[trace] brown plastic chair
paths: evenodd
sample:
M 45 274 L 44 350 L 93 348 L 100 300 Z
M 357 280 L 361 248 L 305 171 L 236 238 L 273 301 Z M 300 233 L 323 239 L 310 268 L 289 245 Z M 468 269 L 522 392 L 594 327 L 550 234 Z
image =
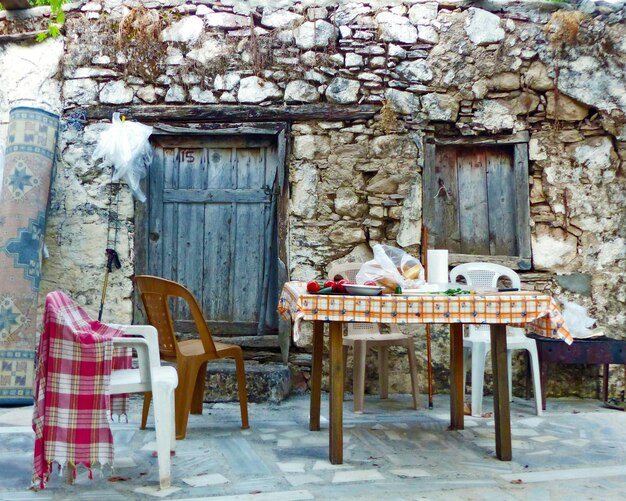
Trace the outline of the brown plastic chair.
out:
M 190 291 L 176 282 L 153 276 L 136 276 L 135 281 L 146 312 L 148 322 L 158 330 L 160 359 L 176 363 L 179 383 L 175 395 L 176 439 L 183 439 L 186 435 L 189 412 L 201 415 L 203 401 L 207 363 L 212 360 L 227 358 L 234 358 L 236 363 L 237 381 L 242 423 L 242 428 L 249 429 L 246 385 L 243 354 L 240 346 L 214 342 L 209 328 L 204 318 L 202 311 Z M 177 340 L 168 300 L 171 296 L 184 299 L 188 305 L 200 338 L 182 341 Z M 152 393 L 145 393 L 141 429 L 145 428 Z

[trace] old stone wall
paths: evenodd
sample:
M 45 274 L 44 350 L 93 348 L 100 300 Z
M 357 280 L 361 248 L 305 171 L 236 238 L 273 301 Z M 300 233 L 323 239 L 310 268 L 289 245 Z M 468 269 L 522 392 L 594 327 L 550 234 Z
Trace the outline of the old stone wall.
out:
M 533 271 L 521 275 L 525 287 L 548 291 L 557 297 L 583 304 L 616 338 L 625 336 L 624 170 L 626 165 L 626 93 L 623 86 L 626 67 L 626 14 L 622 4 L 602 5 L 579 1 L 581 10 L 548 2 L 485 2 L 477 9 L 470 1 L 392 1 L 346 2 L 281 0 L 276 2 L 222 0 L 162 1 L 97 0 L 69 5 L 63 42 L 0 44 L 2 55 L 48 47 L 63 51 L 62 71 L 52 71 L 50 51 L 42 51 L 30 70 L 21 64 L 19 56 L 1 57 L 0 82 L 24 69 L 25 75 L 9 81 L 0 94 L 0 122 L 17 94 L 37 79 L 62 87 L 60 98 L 67 127 L 62 134 L 46 242 L 51 254 L 44 267 L 44 289 L 64 288 L 97 312 L 104 267 L 109 172 L 90 159 L 102 122 L 80 120 L 79 111 L 98 105 L 245 105 L 376 104 L 382 108 L 372 119 L 300 121 L 292 124 L 288 162 L 290 190 L 288 264 L 291 278 L 322 277 L 334 261 L 368 259 L 373 244 L 385 241 L 419 255 L 425 136 L 478 137 L 525 132 L 529 134 L 529 175 Z M 132 198 L 124 189 L 120 207 L 122 271 L 111 275 L 105 317 L 131 321 L 134 215 Z M 596 383 L 580 377 L 581 369 L 568 369 L 552 388 L 555 393 L 592 394 Z M 436 328 L 433 335 L 436 389 L 447 386 L 447 334 Z M 24 20 L 0 14 L 0 34 L 30 30 L 48 21 L 40 15 Z M 408 390 L 404 355 L 393 362 L 392 389 Z M 294 356 L 298 368 L 307 365 L 306 341 Z M 425 361 L 424 335 L 416 339 L 421 370 Z M 623 384 L 617 371 L 611 381 L 618 388 Z M 305 388 L 306 369 L 297 377 Z

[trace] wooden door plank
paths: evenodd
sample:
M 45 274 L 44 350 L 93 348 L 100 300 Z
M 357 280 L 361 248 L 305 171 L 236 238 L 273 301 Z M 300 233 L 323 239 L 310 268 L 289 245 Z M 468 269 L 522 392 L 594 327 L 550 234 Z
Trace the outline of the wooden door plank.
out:
M 213 334 L 218 337 L 256 336 L 257 330 L 257 322 L 241 322 L 229 320 L 217 320 L 206 318 L 205 314 L 205 318 L 210 329 Z M 197 333 L 197 329 L 195 323 L 191 320 L 177 320 L 175 323 L 176 332 L 181 333 Z
M 274 141 L 272 137 L 262 135 L 256 136 L 234 136 L 228 135 L 216 137 L 212 136 L 201 135 L 197 136 L 174 136 L 161 139 L 168 147 L 194 150 L 208 147 L 212 150 L 226 148 L 226 149 L 237 148 L 260 148 L 270 146 Z
M 202 204 L 197 203 L 193 204 L 177 204 L 177 209 L 179 225 L 178 230 L 176 263 L 178 271 L 178 281 L 187 287 L 198 301 L 202 304 L 203 290 L 203 276 L 197 271 L 203 269 L 204 223 L 204 208 Z M 186 149 L 180 148 L 178 156 L 178 188 L 184 190 L 196 187 L 202 187 L 206 185 L 206 165 L 203 161 L 204 149 Z M 183 302 L 178 313 L 179 318 L 190 318 L 190 311 L 188 305 Z
M 269 203 L 270 197 L 265 189 L 190 189 L 179 189 L 175 190 L 169 189 L 164 190 L 164 202 L 169 203 L 232 203 L 243 204 L 247 203 L 252 204 Z
M 264 161 L 265 149 L 257 148 L 239 148 L 237 151 L 237 180 L 236 184 L 237 190 L 262 189 L 265 187 L 265 163 Z
M 175 204 L 168 203 L 163 199 L 163 237 L 164 242 L 160 276 L 176 281 L 178 280 L 177 262 L 178 234 L 178 212 Z M 165 148 L 163 151 L 163 186 L 166 188 L 178 188 L 178 152 L 176 148 Z
M 459 220 L 458 182 L 456 165 L 458 152 L 456 147 L 452 146 L 436 148 L 434 185 L 432 195 L 435 201 L 433 223 L 429 225 L 429 236 L 433 236 L 432 247 L 447 249 L 451 252 L 461 252 L 461 238 Z
M 203 267 L 204 283 L 203 310 L 208 319 L 219 321 L 233 321 L 231 310 L 232 306 L 230 290 L 231 276 L 231 266 L 234 261 L 231 233 L 234 216 L 231 203 L 208 203 L 204 205 L 204 220 L 211 223 L 205 227 L 204 238 L 204 260 Z M 229 148 L 215 148 L 209 147 L 207 151 L 207 189 L 234 188 L 233 173 L 234 168 L 233 155 L 233 150 Z
M 233 151 L 231 147 L 227 146 L 221 146 L 217 145 L 212 141 L 207 149 L 207 182 L 206 189 L 224 189 L 222 190 L 234 189 L 236 186 L 233 179 L 232 174 L 235 168 L 233 161 Z
M 528 167 L 528 145 L 525 143 L 514 145 L 514 154 L 513 165 L 515 185 L 515 211 L 517 235 L 517 245 L 519 254 L 530 261 L 531 257 L 530 238 L 530 219 L 529 196 Z M 528 269 L 530 269 L 530 262 L 528 262 Z
M 515 212 L 515 198 L 513 177 L 512 154 L 511 150 L 503 147 L 488 147 L 486 151 L 486 178 L 487 186 L 489 242 L 490 255 L 517 255 Z
M 266 219 L 265 251 L 262 293 L 265 299 L 264 314 L 265 325 L 260 326 L 264 329 L 278 330 L 278 321 L 279 323 L 277 310 L 279 295 L 283 284 L 278 282 L 278 264 L 277 206 L 279 191 L 279 157 L 281 153 L 276 144 L 265 149 L 265 184 L 272 195 L 271 203 L 268 207 L 268 212 Z M 263 308 L 263 299 L 261 303 Z
M 235 290 L 235 286 L 234 264 L 236 260 L 237 244 L 237 229 L 238 223 L 236 202 L 230 202 L 230 207 L 231 213 L 229 229 L 229 247 L 232 260 L 229 266 L 228 299 L 230 304 L 229 313 L 229 318 L 235 318 L 236 305 L 234 304 Z M 229 174 L 231 186 L 236 188 L 237 176 L 237 148 L 233 147 L 231 150 L 231 158 Z
M 485 155 L 484 149 L 464 148 L 457 151 L 458 193 L 459 215 L 459 223 L 461 239 L 461 252 L 471 254 L 489 254 L 489 235 L 488 231 L 489 225 L 486 184 Z
M 271 224 L 272 220 L 270 215 L 273 211 L 273 203 L 264 206 L 265 212 L 263 219 L 264 223 L 263 239 L 261 251 L 262 255 L 260 280 L 259 295 L 258 299 L 259 309 L 257 335 L 263 335 L 266 327 L 266 320 L 268 316 L 268 300 L 271 269 L 270 262 L 270 258 L 272 247 L 272 234 Z M 267 179 L 268 163 L 268 148 L 262 149 L 262 177 L 261 184 L 269 194 L 271 193 Z
M 260 289 L 262 285 L 262 267 L 264 252 L 265 204 L 240 204 L 236 203 L 236 237 L 235 258 L 233 264 L 235 290 L 233 298 L 234 303 L 237 307 L 237 318 L 250 321 L 259 319 L 260 297 Z M 248 188 L 255 186 L 263 185 L 265 176 L 264 157 L 259 149 L 236 149 L 236 177 L 237 187 Z
M 204 278 L 204 290 L 202 302 L 204 312 L 207 319 L 225 321 L 232 321 L 231 310 L 231 299 L 229 289 L 231 278 L 231 266 L 234 260 L 231 246 L 230 227 L 232 216 L 231 204 L 205 204 L 204 209 L 204 218 L 207 223 L 204 233 L 204 257 L 202 271 Z

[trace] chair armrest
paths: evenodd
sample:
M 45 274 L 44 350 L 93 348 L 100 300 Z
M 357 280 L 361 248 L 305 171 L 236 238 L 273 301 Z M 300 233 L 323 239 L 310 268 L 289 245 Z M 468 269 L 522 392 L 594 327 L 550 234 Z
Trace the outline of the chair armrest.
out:
M 137 336 L 135 337 L 126 337 L 114 338 L 114 345 L 129 346 L 139 349 L 143 346 L 146 351 L 148 360 L 148 364 L 150 368 L 157 367 L 161 365 L 160 361 L 158 335 L 156 328 L 150 325 L 131 325 L 107 324 L 122 331 L 129 336 Z
M 161 386 L 167 388 L 175 389 L 178 385 L 178 377 L 177 372 L 175 368 L 171 366 L 164 366 L 160 367 L 151 369 L 151 380 L 153 386 Z

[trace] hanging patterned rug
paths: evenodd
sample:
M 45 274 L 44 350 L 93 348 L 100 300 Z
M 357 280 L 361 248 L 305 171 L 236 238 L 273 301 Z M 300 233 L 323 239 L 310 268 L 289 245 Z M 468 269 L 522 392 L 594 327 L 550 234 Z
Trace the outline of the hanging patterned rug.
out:
M 6 144 L 4 173 L 0 196 L 0 326 L 0 405 L 31 404 L 33 400 L 34 362 L 36 346 L 37 304 L 41 273 L 41 259 L 48 201 L 59 122 L 58 116 L 36 108 L 19 107 L 11 110 Z

